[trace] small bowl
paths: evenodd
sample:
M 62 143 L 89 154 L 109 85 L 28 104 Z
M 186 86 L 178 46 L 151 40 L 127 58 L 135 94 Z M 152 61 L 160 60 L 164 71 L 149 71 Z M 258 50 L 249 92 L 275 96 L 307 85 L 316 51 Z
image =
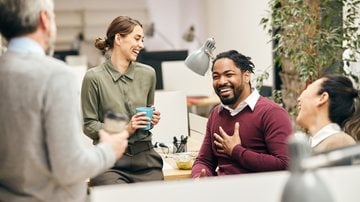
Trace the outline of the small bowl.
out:
M 189 170 L 191 169 L 194 162 L 194 158 L 191 154 L 185 153 L 178 153 L 174 155 L 174 159 L 178 168 L 178 169 L 183 170 Z

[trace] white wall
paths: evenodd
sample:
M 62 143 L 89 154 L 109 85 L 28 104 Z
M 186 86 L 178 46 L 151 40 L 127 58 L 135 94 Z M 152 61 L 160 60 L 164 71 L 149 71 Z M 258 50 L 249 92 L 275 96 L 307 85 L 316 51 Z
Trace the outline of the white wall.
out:
M 180 91 L 184 92 L 186 96 L 200 97 L 205 96 L 210 96 L 214 94 L 212 83 L 212 79 L 210 74 L 206 74 L 205 76 L 201 76 L 196 74 L 187 67 L 183 61 L 170 61 L 166 62 L 162 62 L 162 70 L 163 86 L 164 90 L 169 91 Z
M 196 41 L 192 42 L 187 42 L 181 39 L 183 34 L 191 25 L 194 25 L 196 34 L 201 43 L 206 39 L 205 33 L 207 32 L 206 27 L 205 0 L 147 0 L 147 2 L 150 20 L 155 23 L 155 33 L 154 37 L 145 39 L 145 45 L 148 50 L 168 50 L 175 49 L 179 50 L 184 49 L 193 50 L 199 47 L 199 42 Z M 159 35 L 164 35 L 167 40 L 171 41 L 171 46 Z
M 235 49 L 247 56 L 251 57 L 255 65 L 255 73 L 267 69 L 272 73 L 272 44 L 270 42 L 269 44 L 270 38 L 265 30 L 263 30 L 259 23 L 262 17 L 267 17 L 268 4 L 268 0 L 226 0 L 222 1 L 218 0 L 207 0 L 208 35 L 214 37 L 216 41 L 216 47 L 215 54 L 232 49 Z M 268 79 L 265 83 L 267 85 L 273 86 L 273 79 Z M 269 77 L 272 78 L 272 74 Z

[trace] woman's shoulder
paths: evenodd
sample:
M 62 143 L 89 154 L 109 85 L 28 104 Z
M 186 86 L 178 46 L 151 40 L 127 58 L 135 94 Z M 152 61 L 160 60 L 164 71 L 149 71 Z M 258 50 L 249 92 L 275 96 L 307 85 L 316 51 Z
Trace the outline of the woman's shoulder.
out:
M 345 147 L 351 146 L 356 144 L 356 142 L 351 136 L 346 133 L 342 132 L 338 132 L 338 133 L 332 135 L 327 138 L 321 142 L 316 146 L 312 149 L 314 154 L 319 154 L 324 153 Z M 345 164 L 349 164 L 346 160 Z M 344 163 L 345 162 L 341 162 L 339 165 Z
M 95 73 L 104 71 L 105 69 L 103 64 L 101 64 L 101 65 L 93 67 L 87 70 L 87 72 L 90 72 Z
M 105 69 L 103 65 L 98 65 L 100 66 L 96 66 L 91 68 L 86 71 L 85 77 L 90 78 L 94 78 L 98 77 L 101 73 L 105 71 Z
M 133 64 L 134 64 L 136 71 L 140 71 L 144 72 L 155 73 L 155 69 L 152 66 L 138 62 L 134 62 Z
M 346 133 L 341 131 L 342 132 L 339 132 L 329 137 L 332 137 L 332 142 L 334 143 L 338 142 L 341 143 L 354 144 L 356 143 L 354 139 L 350 135 Z
M 343 132 L 339 132 L 337 133 L 332 135 L 324 140 L 322 144 L 326 145 L 327 149 L 333 149 L 348 146 L 355 144 L 356 144 L 355 140 L 349 135 L 347 133 Z

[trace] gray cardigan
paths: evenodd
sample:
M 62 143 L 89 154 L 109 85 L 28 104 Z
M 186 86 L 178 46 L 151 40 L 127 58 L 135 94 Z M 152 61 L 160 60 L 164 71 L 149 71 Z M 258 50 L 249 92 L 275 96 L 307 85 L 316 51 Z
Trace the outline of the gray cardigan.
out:
M 84 201 L 86 196 L 86 179 L 94 176 L 115 164 L 115 155 L 109 144 L 102 144 L 90 147 L 84 144 L 82 130 L 82 120 L 80 108 L 80 93 L 77 86 L 76 77 L 70 68 L 63 63 L 50 57 L 38 54 L 26 53 L 17 53 L 9 51 L 0 57 L 0 185 L 0 201 L 10 202 L 14 201 L 18 202 L 47 201 L 57 202 Z

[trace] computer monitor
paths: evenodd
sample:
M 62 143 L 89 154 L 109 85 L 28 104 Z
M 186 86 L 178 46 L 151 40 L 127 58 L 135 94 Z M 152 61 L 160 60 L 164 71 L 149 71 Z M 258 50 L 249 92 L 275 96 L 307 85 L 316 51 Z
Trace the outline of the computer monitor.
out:
M 162 62 L 167 61 L 181 61 L 185 60 L 188 55 L 188 51 L 186 50 L 181 50 L 161 51 L 148 51 L 144 50 L 142 51 L 141 51 L 138 57 L 137 61 L 151 66 L 155 69 L 157 80 L 156 87 L 157 91 L 159 89 L 163 89 L 163 88 L 162 67 L 161 66 Z
M 59 51 L 55 51 L 53 57 L 63 61 L 65 62 L 65 60 L 66 56 L 71 55 L 79 55 L 79 51 L 77 50 L 57 50 Z

